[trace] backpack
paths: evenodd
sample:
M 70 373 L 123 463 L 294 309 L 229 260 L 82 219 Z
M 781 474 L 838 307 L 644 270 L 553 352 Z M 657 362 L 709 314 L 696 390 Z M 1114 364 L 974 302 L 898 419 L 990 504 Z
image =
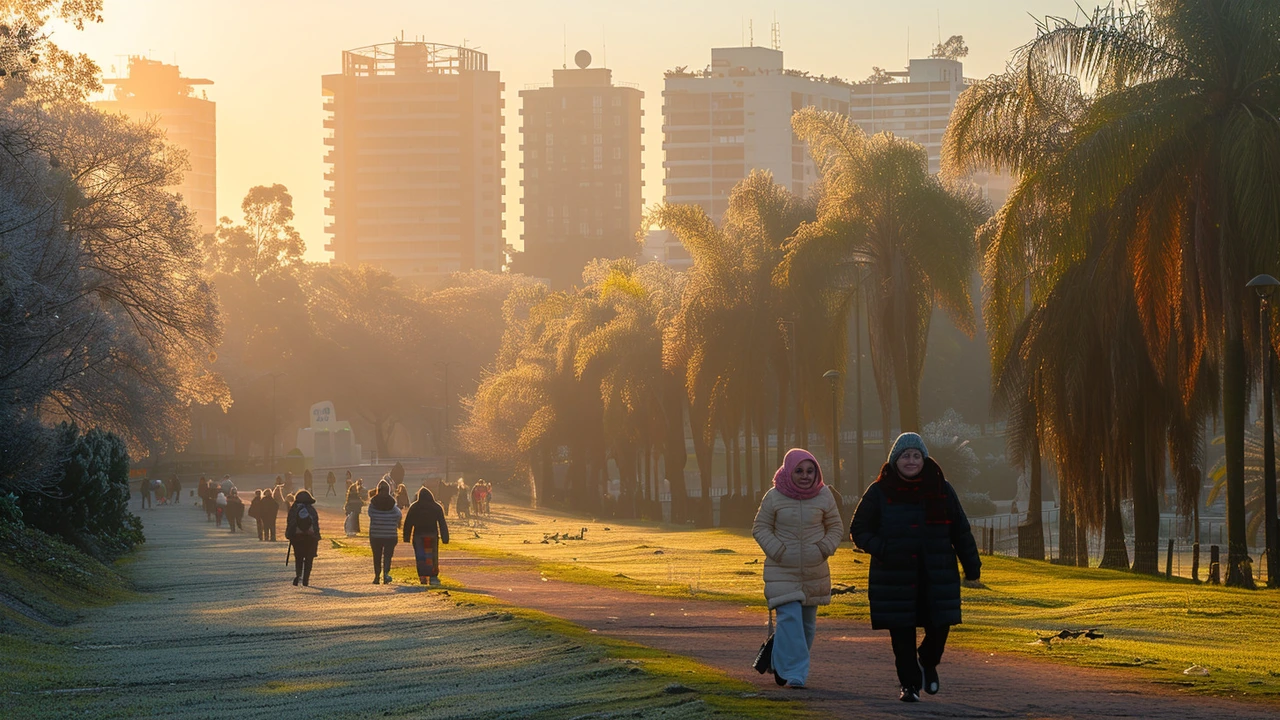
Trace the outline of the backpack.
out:
M 310 535 L 314 524 L 309 508 L 304 505 L 299 508 L 296 525 L 298 532 Z

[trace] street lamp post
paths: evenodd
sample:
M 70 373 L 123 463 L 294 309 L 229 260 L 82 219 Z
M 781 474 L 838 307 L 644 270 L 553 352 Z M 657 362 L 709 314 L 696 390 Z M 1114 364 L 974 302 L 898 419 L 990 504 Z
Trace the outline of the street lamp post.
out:
M 278 378 L 288 374 L 283 372 L 275 372 L 266 374 L 271 378 L 272 384 L 272 406 L 270 436 L 270 442 L 267 455 L 268 463 L 268 472 L 274 472 L 274 454 L 276 438 L 277 420 L 277 414 L 276 407 L 277 403 L 276 382 Z
M 453 361 L 437 361 L 433 364 L 443 370 L 444 394 L 443 410 L 444 412 L 444 443 L 442 443 L 445 455 L 444 478 L 445 485 L 449 483 L 450 441 L 449 406 L 450 402 L 449 389 L 449 366 Z
M 832 413 L 832 449 L 833 485 L 837 491 L 841 490 L 839 455 L 839 418 L 838 385 L 841 374 L 835 370 L 829 370 L 822 376 L 830 382 L 833 408 Z
M 861 305 L 864 277 L 863 270 L 866 264 L 859 262 L 858 267 L 858 281 L 855 291 L 855 302 L 854 307 L 855 325 L 854 329 L 855 339 L 855 386 L 856 454 L 855 472 L 857 476 L 858 497 L 863 496 L 865 477 L 864 473 L 863 402 L 863 387 L 861 329 Z
M 1250 280 L 1247 286 L 1256 290 L 1260 300 L 1260 343 L 1262 355 L 1262 379 L 1264 478 L 1264 521 L 1267 562 L 1267 585 L 1271 588 L 1280 588 L 1280 549 L 1277 545 L 1277 497 L 1275 455 L 1273 429 L 1272 374 L 1269 301 L 1280 281 L 1270 275 L 1262 274 Z

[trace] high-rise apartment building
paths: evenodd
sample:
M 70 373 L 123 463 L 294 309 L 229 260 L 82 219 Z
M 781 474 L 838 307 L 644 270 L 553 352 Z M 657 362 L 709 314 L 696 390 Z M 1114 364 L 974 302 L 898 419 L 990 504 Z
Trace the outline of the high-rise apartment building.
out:
M 618 258 L 639 254 L 635 236 L 641 222 L 642 206 L 642 92 L 633 85 L 613 82 L 610 69 L 588 67 L 591 55 L 581 50 L 577 58 L 579 68 L 553 70 L 553 85 L 521 90 L 522 106 L 523 197 L 524 251 L 513 264 L 519 272 L 548 280 L 553 288 L 562 289 L 581 283 L 582 267 L 593 258 Z
M 403 277 L 422 281 L 473 268 L 498 272 L 504 264 L 502 86 L 498 72 L 489 70 L 487 55 L 469 48 L 422 42 L 398 41 L 342 52 L 343 72 L 322 77 L 322 90 L 329 117 L 325 119 L 329 189 L 324 193 L 331 200 L 324 212 L 333 218 L 325 229 L 332 237 L 325 249 L 334 252 L 334 262 L 352 265 L 369 264 Z
M 217 223 L 216 194 L 216 104 L 202 96 L 196 97 L 192 86 L 213 84 L 211 80 L 182 77 L 178 67 L 135 56 L 128 59 L 128 77 L 103 80 L 104 84 L 114 86 L 114 99 L 94 103 L 97 108 L 106 112 L 121 113 L 141 122 L 154 122 L 164 133 L 166 141 L 186 152 L 189 165 L 180 184 L 170 189 L 180 194 L 188 208 L 194 212 L 200 230 L 205 233 L 213 232 Z
M 731 189 L 754 169 L 771 171 L 775 182 L 803 196 L 816 179 L 816 171 L 806 147 L 792 132 L 791 119 L 795 111 L 812 106 L 845 114 L 849 109 L 852 85 L 840 80 L 811 77 L 808 73 L 784 68 L 782 51 L 763 47 L 712 48 L 712 63 L 706 71 L 690 72 L 680 69 L 667 72 L 664 93 L 664 198 L 667 203 L 700 204 L 716 222 L 726 210 Z
M 939 173 L 943 136 L 958 98 L 968 85 L 963 76 L 963 65 L 959 61 L 941 58 L 910 59 L 907 71 L 887 73 L 895 81 L 878 84 L 858 84 L 853 89 L 849 113 L 852 120 L 860 125 L 868 135 L 886 131 L 924 146 L 928 156 L 930 173 Z M 1009 190 L 1008 176 L 980 173 L 970 178 L 997 207 L 1002 203 Z

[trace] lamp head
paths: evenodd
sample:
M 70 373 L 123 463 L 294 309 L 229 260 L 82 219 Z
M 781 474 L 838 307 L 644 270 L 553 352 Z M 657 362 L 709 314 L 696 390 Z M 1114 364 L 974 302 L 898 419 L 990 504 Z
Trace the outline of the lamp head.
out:
M 834 385 L 838 380 L 840 376 L 839 372 L 835 370 L 830 370 L 824 373 L 823 377 L 829 381 Z
M 1267 298 L 1271 297 L 1280 285 L 1280 281 L 1268 274 L 1260 274 L 1249 281 L 1245 286 L 1249 288 L 1253 288 L 1260 298 Z

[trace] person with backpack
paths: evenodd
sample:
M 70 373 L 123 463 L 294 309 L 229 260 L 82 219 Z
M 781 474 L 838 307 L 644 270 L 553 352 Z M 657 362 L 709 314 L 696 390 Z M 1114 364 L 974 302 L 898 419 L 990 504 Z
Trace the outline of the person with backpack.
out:
M 287 518 L 285 535 L 289 542 L 294 555 L 295 567 L 294 587 L 300 583 L 304 586 L 308 586 L 314 560 L 318 553 L 319 542 L 321 535 L 318 520 L 318 514 L 314 506 L 315 500 L 307 491 L 301 490 L 295 496 Z
M 402 515 L 391 493 L 389 476 L 384 476 L 377 486 L 376 494 L 370 500 L 367 512 L 369 516 L 369 538 L 372 551 L 375 573 L 373 584 L 391 583 L 390 567 L 398 537 L 398 531 Z
M 226 514 L 232 534 L 238 530 L 243 532 L 242 519 L 244 514 L 245 508 L 243 501 L 239 498 L 237 489 L 232 488 L 230 496 L 226 499 Z
M 255 490 L 254 498 L 251 501 L 247 510 L 247 514 L 256 521 L 257 536 L 261 542 L 264 538 L 264 527 L 261 515 L 261 509 L 263 494 L 262 490 Z
M 417 569 L 420 581 L 424 585 L 439 586 L 439 544 L 449 544 L 449 533 L 444 510 L 435 500 L 430 490 L 424 486 L 418 492 L 416 501 L 411 505 L 404 519 L 402 537 L 405 542 L 411 542 L 414 550 Z
M 262 527 L 262 540 L 276 542 L 276 528 L 281 499 L 277 497 L 278 490 L 271 491 L 263 491 L 263 497 L 259 509 L 259 515 Z
M 355 537 L 360 531 L 360 511 L 365 502 L 361 496 L 362 484 L 358 482 L 348 488 L 347 496 L 344 506 L 345 520 L 344 527 L 347 537 Z

